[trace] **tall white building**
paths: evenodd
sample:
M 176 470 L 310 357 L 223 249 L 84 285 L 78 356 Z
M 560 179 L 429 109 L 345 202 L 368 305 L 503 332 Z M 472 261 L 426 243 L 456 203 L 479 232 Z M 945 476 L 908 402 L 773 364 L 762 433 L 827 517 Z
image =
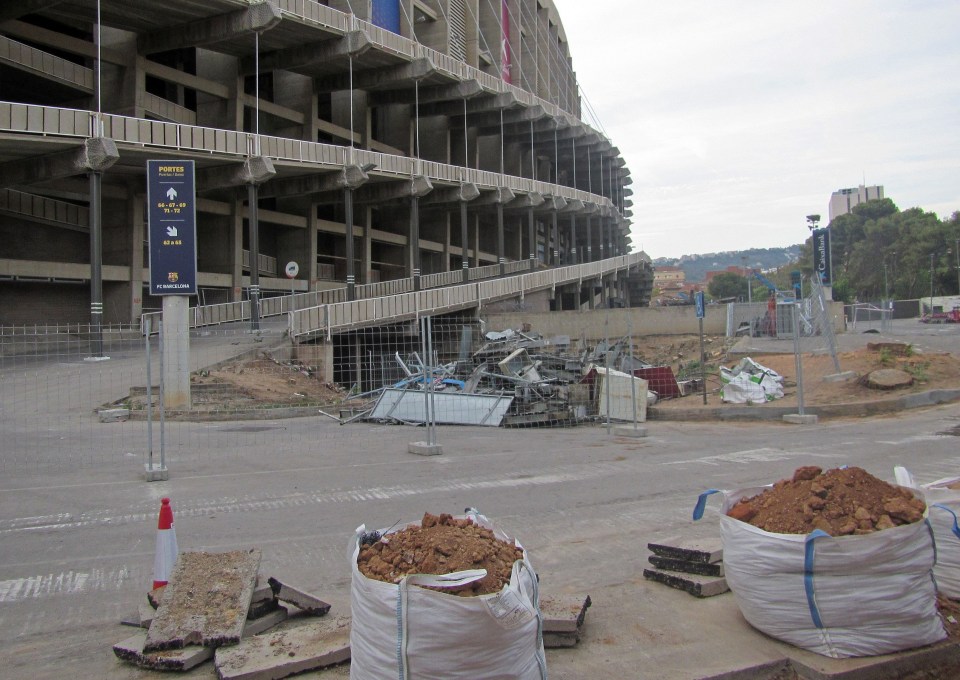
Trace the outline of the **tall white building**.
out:
M 853 207 L 870 200 L 880 199 L 884 198 L 883 186 L 867 186 L 861 185 L 856 188 L 849 188 L 841 189 L 832 193 L 829 205 L 829 220 L 832 221 L 835 217 L 851 212 Z

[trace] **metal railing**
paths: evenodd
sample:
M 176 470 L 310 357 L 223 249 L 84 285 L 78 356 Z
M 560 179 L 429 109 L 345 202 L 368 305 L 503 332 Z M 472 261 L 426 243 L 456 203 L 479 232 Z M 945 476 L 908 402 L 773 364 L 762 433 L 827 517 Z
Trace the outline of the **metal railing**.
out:
M 543 270 L 521 275 L 398 294 L 382 297 L 321 305 L 290 311 L 287 329 L 291 338 L 302 339 L 322 333 L 329 337 L 333 333 L 374 324 L 394 323 L 429 315 L 442 314 L 478 306 L 491 302 L 574 282 L 594 278 L 636 265 L 646 260 L 641 252 L 601 261 Z

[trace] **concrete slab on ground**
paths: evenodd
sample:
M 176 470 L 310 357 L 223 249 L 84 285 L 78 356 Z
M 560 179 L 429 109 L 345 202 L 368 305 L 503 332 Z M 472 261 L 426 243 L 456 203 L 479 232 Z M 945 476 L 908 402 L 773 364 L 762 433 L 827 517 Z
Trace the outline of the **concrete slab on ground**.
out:
M 350 624 L 348 618 L 332 617 L 245 639 L 235 646 L 219 648 L 216 652 L 215 661 L 218 678 L 222 680 L 274 680 L 298 673 L 342 663 L 350 658 Z
M 218 553 L 200 552 L 185 552 L 180 554 L 168 583 L 165 587 L 158 610 L 148 632 L 144 651 L 149 652 L 181 648 L 193 644 L 212 646 L 237 643 L 241 638 L 257 577 L 261 556 L 259 548 Z

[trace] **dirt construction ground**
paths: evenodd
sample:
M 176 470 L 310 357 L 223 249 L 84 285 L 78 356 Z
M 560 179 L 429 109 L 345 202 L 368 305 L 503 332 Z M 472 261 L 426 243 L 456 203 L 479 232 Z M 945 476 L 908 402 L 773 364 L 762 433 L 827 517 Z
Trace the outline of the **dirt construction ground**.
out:
M 904 395 L 935 390 L 960 388 L 960 326 L 925 327 L 914 320 L 898 321 L 890 334 L 861 333 L 852 330 L 838 335 L 837 364 L 826 350 L 801 351 L 804 405 L 811 406 L 894 400 Z M 266 351 L 260 355 L 193 374 L 191 380 L 194 385 L 219 384 L 230 388 L 195 401 L 197 410 L 272 406 L 337 405 L 348 395 L 341 386 L 324 382 L 308 366 L 274 361 Z M 761 338 L 732 339 L 708 335 L 703 338 L 707 370 L 707 405 L 699 393 L 680 398 L 661 400 L 654 409 L 664 418 L 674 411 L 721 408 L 735 406 L 721 402 L 718 366 L 732 368 L 744 357 L 748 357 L 784 377 L 784 397 L 755 408 L 797 406 L 797 370 L 792 341 Z M 699 378 L 700 340 L 697 334 L 641 336 L 633 338 L 635 356 L 652 365 L 670 365 L 678 379 Z M 892 391 L 868 388 L 860 379 L 878 369 L 900 369 L 912 377 L 912 384 Z M 850 376 L 840 381 L 828 378 L 841 372 Z

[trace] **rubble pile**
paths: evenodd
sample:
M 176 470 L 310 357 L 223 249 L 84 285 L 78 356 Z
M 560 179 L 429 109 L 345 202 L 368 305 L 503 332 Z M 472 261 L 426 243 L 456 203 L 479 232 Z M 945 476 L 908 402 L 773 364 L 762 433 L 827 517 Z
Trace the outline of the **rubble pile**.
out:
M 258 548 L 217 553 L 205 552 L 185 552 L 180 555 L 168 584 L 150 592 L 133 615 L 122 622 L 145 630 L 114 644 L 113 651 L 118 658 L 143 668 L 158 670 L 187 671 L 213 658 L 218 677 L 224 680 L 255 677 L 252 673 L 265 673 L 272 678 L 281 678 L 296 672 L 333 666 L 349 659 L 349 617 L 325 617 L 331 606 L 310 593 L 272 577 L 264 579 L 258 574 L 261 554 Z M 277 640 L 285 641 L 282 655 L 277 655 Z M 271 639 L 256 637 L 273 630 Z M 293 605 L 294 615 L 283 605 Z M 262 644 L 265 639 L 274 641 L 266 646 Z
M 425 513 L 419 526 L 413 525 L 389 534 L 361 548 L 358 559 L 358 570 L 369 578 L 389 583 L 398 583 L 406 574 L 444 574 L 473 569 L 485 569 L 488 576 L 458 588 L 443 588 L 444 592 L 464 596 L 482 595 L 497 592 L 510 580 L 514 562 L 523 558 L 523 549 L 497 538 L 490 529 L 475 524 L 470 518 L 456 519 L 449 514 L 434 515 Z
M 415 352 L 405 360 L 397 354 L 395 358 L 406 377 L 391 386 L 362 395 L 373 403 L 361 413 L 349 412 L 350 419 L 359 418 L 381 422 L 419 423 L 424 421 L 423 397 L 415 398 L 412 393 L 422 394 L 426 383 L 434 395 L 441 395 L 442 404 L 436 407 L 436 423 L 515 426 L 568 425 L 602 417 L 599 373 L 604 367 L 646 380 L 645 369 L 662 368 L 667 375 L 664 384 L 669 396 L 679 396 L 681 392 L 670 367 L 655 367 L 631 355 L 626 339 L 599 343 L 594 347 L 573 353 L 569 336 L 546 338 L 531 332 L 507 330 L 487 333 L 481 346 L 471 353 L 461 350 L 457 360 L 436 367 L 427 366 Z M 654 404 L 660 396 L 644 385 L 635 398 Z
M 861 535 L 920 521 L 924 515 L 926 503 L 906 488 L 895 486 L 878 479 L 859 467 L 839 468 L 824 472 L 820 467 L 809 466 L 796 469 L 792 479 L 778 481 L 769 489 L 760 494 L 740 500 L 726 512 L 731 517 L 773 533 L 806 534 L 818 529 L 832 536 Z

